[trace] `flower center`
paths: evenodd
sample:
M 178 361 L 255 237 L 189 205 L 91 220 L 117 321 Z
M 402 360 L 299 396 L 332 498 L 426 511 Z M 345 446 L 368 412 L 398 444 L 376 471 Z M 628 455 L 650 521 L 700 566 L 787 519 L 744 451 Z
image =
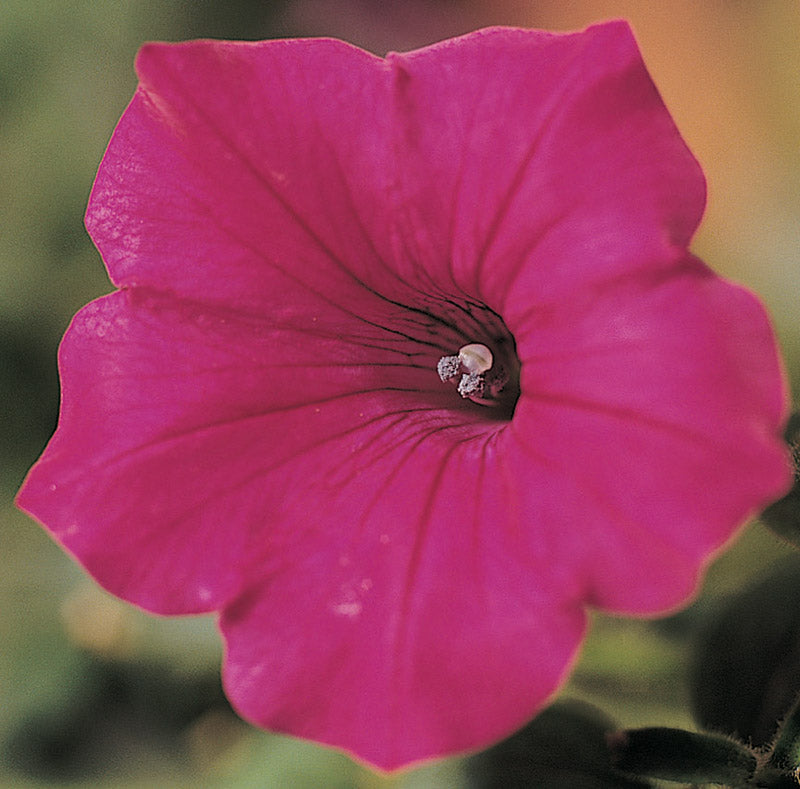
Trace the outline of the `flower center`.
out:
M 484 406 L 495 407 L 506 406 L 511 412 L 518 396 L 518 383 L 512 383 L 512 375 L 516 376 L 519 370 L 510 370 L 500 361 L 496 362 L 493 353 L 486 345 L 479 343 L 470 343 L 460 348 L 457 355 L 441 357 L 437 365 L 437 371 L 442 381 L 456 383 L 458 392 L 462 397 Z

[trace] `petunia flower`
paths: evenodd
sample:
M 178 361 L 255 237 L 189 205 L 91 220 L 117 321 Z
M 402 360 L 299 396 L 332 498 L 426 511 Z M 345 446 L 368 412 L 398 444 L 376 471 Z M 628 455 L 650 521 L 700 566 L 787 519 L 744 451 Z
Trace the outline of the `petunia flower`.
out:
M 79 311 L 60 346 L 63 401 L 58 428 L 18 499 L 107 590 L 160 615 L 219 611 L 226 691 L 239 713 L 260 726 L 330 744 L 384 769 L 487 745 L 520 726 L 541 708 L 565 679 L 585 631 L 587 606 L 636 616 L 669 611 L 695 593 L 702 567 L 746 518 L 786 489 L 790 472 L 780 437 L 787 397 L 771 328 L 755 297 L 718 277 L 686 250 L 704 209 L 704 180 L 645 70 L 628 25 L 616 21 L 569 35 L 498 27 L 383 59 L 336 40 L 206 41 L 144 46 L 136 62 L 141 84 L 114 133 L 91 194 L 86 223 L 118 290 Z

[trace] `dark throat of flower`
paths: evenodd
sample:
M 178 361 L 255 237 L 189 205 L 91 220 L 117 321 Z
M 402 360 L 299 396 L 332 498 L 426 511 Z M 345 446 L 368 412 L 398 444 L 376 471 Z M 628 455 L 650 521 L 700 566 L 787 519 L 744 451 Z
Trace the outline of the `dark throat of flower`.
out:
M 520 366 L 512 339 L 504 337 L 497 337 L 487 343 L 481 342 L 471 342 L 462 346 L 455 354 L 442 356 L 437 363 L 437 371 L 442 382 L 455 385 L 458 395 L 481 406 L 492 409 L 491 416 L 501 420 L 511 420 L 520 392 L 519 376 Z

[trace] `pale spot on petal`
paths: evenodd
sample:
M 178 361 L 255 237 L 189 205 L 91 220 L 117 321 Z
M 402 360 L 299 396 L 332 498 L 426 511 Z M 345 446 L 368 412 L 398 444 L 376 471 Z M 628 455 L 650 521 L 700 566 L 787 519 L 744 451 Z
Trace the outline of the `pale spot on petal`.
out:
M 353 601 L 351 602 L 344 602 L 333 605 L 331 609 L 334 613 L 351 618 L 355 618 L 359 616 L 362 610 L 362 603 L 359 601 Z

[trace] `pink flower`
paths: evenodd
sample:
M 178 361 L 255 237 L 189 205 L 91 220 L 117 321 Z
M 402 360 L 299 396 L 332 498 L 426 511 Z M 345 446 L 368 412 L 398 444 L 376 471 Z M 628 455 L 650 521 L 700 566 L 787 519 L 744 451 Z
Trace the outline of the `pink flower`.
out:
M 217 611 L 227 647 L 224 674 L 228 694 L 241 715 L 259 725 L 332 744 L 382 768 L 487 745 L 529 720 L 564 680 L 584 634 L 586 606 L 633 614 L 665 612 L 693 595 L 701 568 L 744 520 L 787 488 L 790 473 L 780 438 L 786 397 L 773 337 L 762 309 L 752 295 L 720 279 L 686 251 L 704 207 L 704 180 L 645 71 L 628 26 L 617 21 L 568 35 L 494 28 L 382 60 L 339 41 L 202 42 L 146 46 L 136 61 L 141 84 L 114 133 L 91 195 L 86 222 L 118 290 L 80 311 L 59 351 L 64 394 L 59 427 L 18 499 L 111 592 L 164 615 Z

